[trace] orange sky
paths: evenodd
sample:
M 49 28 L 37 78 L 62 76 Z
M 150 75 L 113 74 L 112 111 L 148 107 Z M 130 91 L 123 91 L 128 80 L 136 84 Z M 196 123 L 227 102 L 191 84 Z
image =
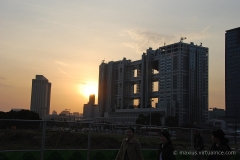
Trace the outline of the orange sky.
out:
M 17 108 L 30 109 L 31 81 L 37 73 L 43 75 L 52 83 L 51 104 L 51 113 L 54 109 L 59 113 L 65 109 L 70 109 L 75 112 L 82 112 L 83 105 L 89 101 L 85 90 L 97 90 L 98 78 L 98 67 L 103 59 L 107 62 L 120 60 L 124 57 L 133 61 L 141 59 L 141 55 L 150 47 L 156 49 L 165 43 L 168 44 L 178 42 L 182 36 L 187 38 L 186 43 L 194 42 L 196 44 L 202 43 L 204 47 L 209 47 L 209 107 L 225 108 L 224 81 L 224 38 L 225 30 L 235 28 L 240 26 L 240 22 L 236 20 L 240 19 L 240 1 L 234 0 L 230 3 L 226 0 L 220 1 L 215 0 L 211 1 L 206 0 L 200 1 L 191 0 L 179 1 L 155 1 L 151 0 L 147 1 L 140 0 L 122 1 L 123 0 L 111 1 L 104 0 L 98 1 L 50 1 L 44 0 L 40 1 L 22 0 L 24 1 L 12 0 L 2 0 L 0 3 L 0 110 L 4 111 L 8 111 L 12 108 Z

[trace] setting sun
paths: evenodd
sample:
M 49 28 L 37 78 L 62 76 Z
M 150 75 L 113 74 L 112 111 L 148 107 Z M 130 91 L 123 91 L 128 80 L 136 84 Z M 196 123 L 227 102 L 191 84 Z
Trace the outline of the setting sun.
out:
M 84 95 L 85 97 L 89 97 L 90 94 L 95 94 L 96 97 L 98 93 L 97 89 L 98 91 L 98 87 L 97 82 L 94 83 L 93 81 L 92 83 L 80 84 L 79 89 L 80 94 Z

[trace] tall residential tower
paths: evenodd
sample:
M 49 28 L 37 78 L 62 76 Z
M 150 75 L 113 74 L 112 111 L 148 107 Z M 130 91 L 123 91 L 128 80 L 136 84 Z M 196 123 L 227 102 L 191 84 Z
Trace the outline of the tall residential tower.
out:
M 30 110 L 35 112 L 39 114 L 40 118 L 42 118 L 46 115 L 49 115 L 50 109 L 50 103 L 51 87 L 51 83 L 42 75 L 36 75 L 36 79 L 32 79 L 32 86 L 31 99 L 31 103 Z
M 142 60 L 132 61 L 125 58 L 120 61 L 105 63 L 103 61 L 99 67 L 99 87 L 98 100 L 100 116 L 103 116 L 105 112 L 113 112 L 118 109 L 133 109 L 150 108 L 153 99 L 157 99 L 156 108 L 165 108 L 167 112 L 166 116 L 174 114 L 179 120 L 179 124 L 195 123 L 202 124 L 208 120 L 208 48 L 202 46 L 202 44 L 198 45 L 184 43 L 181 41 L 177 43 L 163 46 L 155 50 L 149 49 L 142 56 Z
M 240 115 L 239 117 L 240 111 L 240 27 L 237 28 L 228 30 L 227 30 L 225 34 L 225 91 L 226 111 L 226 119 L 228 127 L 231 128 L 239 127 L 240 119 Z

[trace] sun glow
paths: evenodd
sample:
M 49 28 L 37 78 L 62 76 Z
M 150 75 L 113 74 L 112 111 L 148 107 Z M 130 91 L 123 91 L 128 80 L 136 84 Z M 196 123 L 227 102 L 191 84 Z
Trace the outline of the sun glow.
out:
M 80 94 L 84 95 L 85 97 L 89 97 L 89 95 L 94 94 L 95 94 L 96 97 L 98 93 L 98 87 L 97 83 L 91 82 L 88 83 L 88 82 L 84 84 L 80 84 L 79 89 Z

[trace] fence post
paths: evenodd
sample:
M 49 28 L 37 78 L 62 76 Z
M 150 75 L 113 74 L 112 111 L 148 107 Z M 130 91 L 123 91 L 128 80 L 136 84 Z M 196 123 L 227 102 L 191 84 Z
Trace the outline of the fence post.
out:
M 191 151 L 193 148 L 193 129 L 191 127 Z
M 42 139 L 41 152 L 41 160 L 44 160 L 44 149 L 45 145 L 44 147 L 45 143 L 45 136 L 46 126 L 46 122 L 44 119 L 42 122 Z
M 91 136 L 90 131 L 91 125 L 89 122 L 88 136 L 88 140 L 87 153 L 87 160 L 90 160 L 90 151 L 91 145 L 90 147 L 91 142 L 91 139 L 90 134 Z

